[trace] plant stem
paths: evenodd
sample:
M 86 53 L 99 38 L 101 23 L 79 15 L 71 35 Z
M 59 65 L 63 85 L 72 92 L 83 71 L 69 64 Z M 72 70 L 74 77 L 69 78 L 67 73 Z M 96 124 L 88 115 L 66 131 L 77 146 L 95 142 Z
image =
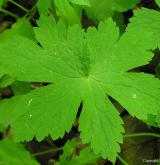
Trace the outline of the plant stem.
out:
M 21 9 L 22 10 L 26 12 L 28 12 L 28 9 L 27 9 L 21 5 L 16 2 L 12 0 L 9 0 L 9 2 L 10 2 Z
M 38 156 L 39 156 L 47 154 L 52 153 L 59 151 L 60 151 L 64 148 L 63 147 L 59 147 L 61 148 L 52 149 L 40 152 L 32 154 L 32 156 L 35 156 L 33 157 Z
M 35 23 L 36 22 L 34 18 L 33 17 L 34 13 L 35 14 L 37 6 L 37 4 L 35 4 L 24 16 L 24 17 L 28 17 L 28 20 L 32 19 Z
M 32 19 L 32 20 L 36 22 L 33 17 L 34 13 L 35 15 L 36 10 L 36 6 L 35 6 L 27 13 L 26 13 L 25 17 L 29 16 L 28 17 L 28 20 Z
M 152 133 L 134 133 L 132 134 L 128 134 L 124 135 L 124 138 L 129 137 L 137 137 L 146 136 L 150 136 L 160 138 L 160 134 Z M 52 149 L 36 153 L 32 154 L 33 157 L 34 155 L 34 157 L 43 155 L 53 153 L 59 151 L 60 151 L 64 148 L 63 147 L 59 147 L 61 148 Z M 118 158 L 120 162 L 124 165 L 128 165 L 128 164 L 122 157 L 118 155 L 117 158 L 117 160 Z
M 118 154 L 117 159 L 124 165 L 130 165 L 119 155 Z
M 19 17 L 13 13 L 7 10 L 1 8 L 0 11 L 6 14 L 7 15 L 8 15 L 16 19 L 20 18 Z
M 127 134 L 123 136 L 124 138 L 129 137 L 137 137 L 146 136 L 150 136 L 160 138 L 160 134 L 153 133 L 149 133 L 145 132 L 147 133 L 139 133 Z

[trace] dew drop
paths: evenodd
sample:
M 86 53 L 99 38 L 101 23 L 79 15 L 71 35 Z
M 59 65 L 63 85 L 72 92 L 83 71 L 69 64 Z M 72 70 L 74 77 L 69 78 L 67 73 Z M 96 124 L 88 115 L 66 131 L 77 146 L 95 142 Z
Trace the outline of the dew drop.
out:
M 33 100 L 34 99 L 30 99 L 28 102 L 28 107 L 30 105 Z
M 137 98 L 137 95 L 136 94 L 132 94 L 132 98 L 135 99 Z
M 33 115 L 31 114 L 29 115 L 30 119 Z

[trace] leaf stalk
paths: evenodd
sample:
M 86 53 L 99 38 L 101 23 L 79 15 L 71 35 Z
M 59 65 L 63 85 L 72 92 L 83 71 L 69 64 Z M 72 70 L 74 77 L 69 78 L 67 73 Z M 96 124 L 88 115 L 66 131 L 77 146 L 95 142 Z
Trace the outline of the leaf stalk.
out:
M 24 7 L 16 2 L 12 0 L 9 0 L 9 2 L 10 2 L 21 9 L 22 10 L 26 12 L 30 11 Z
M 145 133 L 137 133 L 127 134 L 123 136 L 124 138 L 131 137 L 137 137 L 146 136 L 150 136 L 160 138 L 160 134 L 147 132 Z

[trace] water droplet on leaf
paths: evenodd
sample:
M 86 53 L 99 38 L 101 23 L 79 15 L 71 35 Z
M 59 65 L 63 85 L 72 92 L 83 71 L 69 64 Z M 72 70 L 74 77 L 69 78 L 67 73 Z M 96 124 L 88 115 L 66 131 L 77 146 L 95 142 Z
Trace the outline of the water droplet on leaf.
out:
M 33 115 L 31 114 L 29 115 L 30 119 Z
M 136 99 L 137 97 L 136 93 L 135 95 L 134 93 L 132 96 L 133 99 Z
M 34 99 L 30 99 L 28 102 L 28 107 L 30 105 L 33 100 Z

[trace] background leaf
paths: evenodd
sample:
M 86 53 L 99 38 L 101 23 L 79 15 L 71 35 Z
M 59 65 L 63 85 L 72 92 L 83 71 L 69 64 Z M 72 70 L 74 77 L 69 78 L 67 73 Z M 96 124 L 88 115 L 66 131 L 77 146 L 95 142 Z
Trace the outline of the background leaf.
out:
M 14 82 L 11 86 L 12 92 L 13 90 L 14 95 L 19 95 L 29 93 L 31 89 L 31 83 L 27 82 L 23 82 L 18 81 Z
M 0 164 L 5 165 L 39 165 L 39 163 L 35 161 L 33 157 L 29 154 L 29 152 L 25 150 L 25 149 L 22 145 L 17 143 L 13 143 L 12 141 L 8 139 L 3 139 L 5 140 L 0 141 Z
M 90 7 L 86 8 L 86 10 L 90 18 L 94 20 L 99 21 L 104 20 L 104 19 L 114 15 L 116 11 L 117 12 L 122 12 L 123 10 L 123 12 L 128 10 L 129 9 L 130 9 L 135 6 L 139 1 L 140 3 L 140 0 L 122 0 L 124 1 L 118 0 L 102 0 L 104 1 L 98 0 L 90 0 L 90 5 L 91 3 Z
M 94 154 L 90 148 L 88 147 L 90 146 L 85 146 L 85 147 L 81 149 L 78 149 L 79 150 L 80 150 L 78 155 L 77 152 L 77 142 L 76 139 L 72 139 L 72 140 L 67 142 L 64 147 L 63 149 L 63 153 L 60 157 L 60 162 L 57 164 L 62 165 L 81 165 L 96 164 L 98 156 L 94 155 Z
M 32 40 L 36 40 L 35 39 L 33 31 L 33 28 L 30 23 L 26 18 L 22 18 L 20 19 L 15 23 L 13 24 L 11 28 L 4 31 L 5 32 L 0 33 L 0 42 L 2 42 L 7 39 L 9 39 L 17 35 L 22 36 L 28 38 Z
M 46 14 L 48 10 L 51 6 L 51 2 L 52 4 L 53 0 L 38 0 L 37 5 L 38 9 L 40 13 Z
M 90 0 L 70 0 L 71 3 L 84 6 L 90 6 Z
M 80 24 L 81 18 L 81 11 L 79 14 L 79 9 L 77 12 L 76 8 L 75 8 L 70 4 L 68 0 L 64 0 L 58 1 L 60 0 L 54 0 L 55 6 L 57 9 L 61 18 L 69 24 Z
M 160 0 L 155 0 L 158 6 L 160 7 Z
M 158 28 L 160 25 L 160 12 L 152 9 L 142 8 L 141 9 L 134 11 L 134 17 L 131 18 L 130 21 L 131 22 L 128 27 L 127 30 L 136 33 L 139 31 L 143 31 L 141 30 L 145 29 L 145 33 L 146 32 L 152 33 L 152 40 L 151 47 L 152 49 L 156 49 L 158 46 L 160 49 L 160 29 Z

